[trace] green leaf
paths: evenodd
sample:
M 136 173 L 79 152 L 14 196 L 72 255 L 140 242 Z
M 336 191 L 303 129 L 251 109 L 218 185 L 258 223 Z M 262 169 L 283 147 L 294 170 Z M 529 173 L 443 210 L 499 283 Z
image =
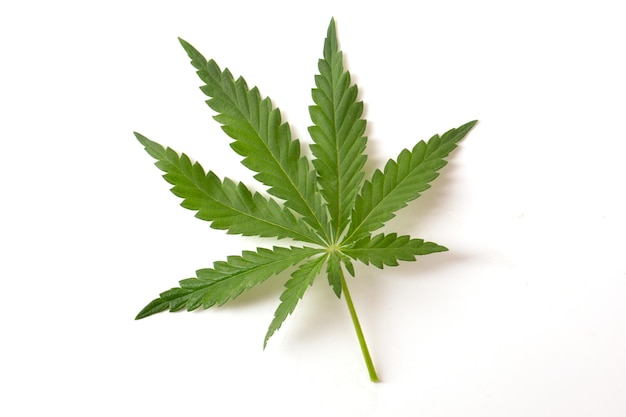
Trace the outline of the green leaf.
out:
M 382 234 L 371 237 L 364 238 L 354 243 L 351 247 L 342 250 L 345 254 L 368 265 L 371 264 L 382 269 L 384 265 L 391 266 L 397 266 L 399 261 L 414 261 L 416 256 L 439 252 L 447 251 L 449 249 L 431 242 L 426 242 L 421 239 L 412 239 L 408 236 L 398 236 L 394 233 L 386 235 Z
M 340 259 L 338 253 L 334 252 L 329 254 L 328 258 L 327 269 L 327 273 L 328 281 L 333 290 L 333 291 L 338 298 L 341 296 L 342 289 L 341 274 L 341 264 Z
M 281 302 L 276 310 L 274 318 L 270 324 L 264 340 L 264 349 L 271 337 L 281 326 L 285 319 L 294 311 L 297 304 L 302 297 L 309 286 L 312 285 L 314 280 L 319 273 L 328 255 L 324 255 L 308 261 L 292 274 L 292 278 L 286 282 L 284 291 L 280 297 Z
M 309 108 L 312 121 L 316 124 L 308 129 L 314 142 L 310 149 L 316 158 L 313 162 L 318 174 L 323 196 L 328 204 L 334 235 L 335 242 L 350 220 L 350 212 L 353 208 L 356 194 L 361 184 L 363 176 L 362 169 L 367 157 L 363 154 L 366 146 L 366 139 L 363 135 L 366 127 L 366 121 L 360 118 L 363 112 L 363 102 L 357 101 L 358 91 L 356 85 L 351 85 L 350 73 L 344 69 L 342 54 L 338 47 L 334 22 L 331 20 L 324 46 L 323 59 L 319 60 L 318 67 L 320 72 L 315 78 L 316 88 L 312 90 L 312 96 L 316 105 Z
M 169 306 L 169 302 L 159 297 L 153 300 L 140 311 L 135 318 L 135 321 L 149 316 L 155 314 L 168 310 Z
M 144 146 L 149 154 L 157 160 L 155 165 L 165 172 L 164 179 L 174 186 L 171 190 L 173 194 L 183 199 L 182 206 L 188 209 L 197 211 L 196 217 L 212 222 L 211 226 L 216 229 L 226 230 L 231 234 L 240 234 L 248 236 L 276 237 L 281 238 L 287 237 L 311 243 L 323 244 L 323 241 L 300 220 L 296 219 L 288 209 L 282 207 L 274 200 L 265 198 L 258 193 L 253 193 L 242 183 L 236 184 L 227 178 L 223 182 L 212 172 L 205 173 L 200 164 L 191 162 L 185 154 L 180 155 L 170 148 L 166 149 L 142 135 L 135 132 L 136 137 Z
M 228 69 L 223 70 L 212 60 L 207 61 L 190 43 L 180 39 L 181 44 L 191 59 L 192 65 L 198 70 L 197 74 L 205 84 L 201 89 L 210 98 L 206 103 L 218 114 L 213 118 L 223 125 L 222 129 L 235 141 L 230 145 L 236 152 L 244 157 L 242 164 L 256 173 L 255 179 L 270 187 L 267 192 L 284 200 L 286 206 L 301 214 L 307 222 L 328 242 L 326 209 L 320 196 L 315 173 L 306 157 L 300 157 L 300 141 L 292 139 L 289 125 L 282 122 L 279 109 L 273 107 L 269 98 L 262 99 L 257 88 L 248 88 L 246 81 L 240 77 L 236 81 Z
M 393 160 L 388 161 L 382 170 L 376 170 L 369 181 L 363 181 L 366 143 L 363 104 L 358 98 L 358 91 L 344 65 L 336 34 L 335 23 L 331 19 L 311 96 L 314 104 L 308 109 L 314 126 L 310 126 L 312 161 L 301 154 L 300 141 L 292 138 L 290 128 L 268 98 L 262 98 L 257 87 L 250 88 L 242 77 L 235 79 L 228 69 L 223 70 L 212 60 L 208 60 L 186 41 L 179 39 L 204 85 L 200 88 L 209 98 L 206 102 L 216 113 L 214 118 L 233 141 L 229 146 L 242 157 L 242 164 L 255 172 L 254 178 L 267 187 L 270 198 L 228 178 L 222 179 L 182 154 L 153 142 L 140 134 L 135 134 L 171 185 L 173 193 L 183 199 L 181 205 L 196 212 L 197 217 L 211 222 L 211 227 L 242 235 L 291 239 L 320 247 L 277 247 L 244 252 L 196 272 L 196 277 L 182 280 L 178 286 L 162 293 L 137 314 L 139 319 L 164 311 L 192 310 L 223 304 L 272 276 L 293 268 L 265 337 L 264 346 L 295 308 L 317 276 L 325 271 L 332 290 L 337 297 L 345 299 L 371 380 L 375 383 L 378 379 L 352 300 L 343 269 L 355 276 L 353 261 L 380 268 L 398 265 L 400 261 L 414 261 L 417 256 L 448 250 L 444 246 L 394 233 L 371 235 L 400 210 L 427 189 L 446 163 L 445 159 L 477 122 L 473 121 L 404 150 Z M 285 67 L 272 62 L 272 67 L 281 72 Z
M 450 152 L 456 148 L 457 144 L 471 129 L 477 122 L 473 121 L 451 130 L 441 136 L 435 135 L 428 142 L 420 141 L 411 151 L 404 149 L 395 160 L 388 161 L 383 172 L 377 169 L 371 180 L 364 183 L 361 192 L 357 197 L 355 207 L 352 213 L 351 224 L 343 243 L 351 243 L 366 236 L 371 232 L 382 227 L 384 223 L 394 217 L 396 211 L 406 206 L 408 202 L 419 197 L 420 193 L 431 187 L 430 183 L 439 175 L 438 171 L 448 163 L 443 159 L 448 156 Z
M 184 309 L 190 311 L 201 307 L 206 309 L 214 305 L 221 305 L 269 278 L 302 261 L 320 252 L 320 249 L 291 247 L 292 248 L 274 247 L 273 250 L 259 248 L 256 252 L 244 251 L 241 256 L 229 256 L 226 262 L 215 262 L 213 268 L 201 269 L 196 272 L 196 277 L 183 280 L 179 282 L 179 286 L 164 292 L 156 299 L 151 302 L 137 315 L 136 319 L 140 319 L 165 310 L 176 311 Z

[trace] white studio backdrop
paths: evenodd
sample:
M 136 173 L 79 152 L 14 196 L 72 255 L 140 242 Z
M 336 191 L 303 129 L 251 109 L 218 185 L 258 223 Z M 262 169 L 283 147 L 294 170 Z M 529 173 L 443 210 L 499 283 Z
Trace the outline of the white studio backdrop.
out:
M 191 2 L 4 2 L 0 7 L 0 138 L 3 152 L 0 257 L 2 341 L 0 352 L 1 414 L 9 416 L 211 415 L 340 416 L 626 416 L 626 283 L 624 178 L 626 72 L 624 15 L 619 1 L 435 2 L 234 2 Z M 263 338 L 286 276 L 276 277 L 227 306 L 202 312 L 163 314 L 134 322 L 135 314 L 160 292 L 218 260 L 275 241 L 226 235 L 182 209 L 131 132 L 138 131 L 158 142 L 184 152 L 219 174 L 251 183 L 251 173 L 242 167 L 197 87 L 201 84 L 178 42 L 179 36 L 271 97 L 297 136 L 308 145 L 310 94 L 328 23 L 334 15 L 346 65 L 358 86 L 368 120 L 368 174 L 414 143 L 474 119 L 480 120 L 428 192 L 397 214 L 388 227 L 447 246 L 451 250 L 393 268 L 358 268 L 350 287 L 382 383 L 370 384 L 345 304 L 334 297 L 324 278 L 317 281 L 263 352 Z

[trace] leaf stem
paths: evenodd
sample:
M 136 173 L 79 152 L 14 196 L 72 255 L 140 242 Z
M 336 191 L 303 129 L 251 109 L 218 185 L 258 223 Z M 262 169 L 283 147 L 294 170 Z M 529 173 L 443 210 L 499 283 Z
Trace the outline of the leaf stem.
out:
M 371 357 L 364 337 L 356 311 L 354 307 L 344 274 L 342 269 L 339 268 L 342 286 L 344 295 L 357 336 L 368 371 L 370 378 L 372 382 L 379 382 L 379 380 Z

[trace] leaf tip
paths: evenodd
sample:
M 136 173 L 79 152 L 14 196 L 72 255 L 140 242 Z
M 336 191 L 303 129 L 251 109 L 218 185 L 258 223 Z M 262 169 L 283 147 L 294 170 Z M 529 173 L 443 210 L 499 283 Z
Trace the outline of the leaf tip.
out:
M 207 61 L 205 57 L 195 48 L 191 44 L 180 37 L 177 38 L 179 42 L 187 54 L 191 61 L 192 66 L 199 70 L 207 66 Z
M 466 134 L 480 121 L 476 120 L 472 120 L 472 121 L 466 123 L 458 128 L 458 130 L 464 132 L 464 134 Z
M 429 245 L 426 246 L 429 246 L 430 253 L 445 252 L 449 251 L 450 250 L 446 247 L 432 242 L 425 242 Z
M 147 153 L 151 156 L 156 159 L 161 159 L 165 152 L 165 148 L 159 144 L 151 140 L 137 132 L 134 132 L 135 136 L 139 142 L 143 145 Z
M 154 314 L 167 310 L 169 305 L 167 302 L 160 298 L 156 298 L 158 299 L 153 300 L 140 311 L 135 318 L 135 320 L 139 320 Z
M 265 350 L 269 341 L 269 340 L 275 331 L 270 328 L 267 332 L 264 339 L 263 344 L 263 350 Z
M 465 125 L 469 127 L 467 128 L 471 128 L 475 126 L 479 121 L 480 120 L 473 120 L 469 122 Z
M 187 41 L 180 37 L 177 37 L 178 40 L 182 47 L 186 50 L 191 46 Z
M 136 138 L 139 142 L 143 144 L 147 141 L 149 141 L 146 137 L 139 133 L 135 131 L 133 131 L 133 133 Z
M 335 38 L 336 36 L 336 29 L 335 18 L 333 17 L 331 17 L 327 32 L 327 37 L 330 38 Z

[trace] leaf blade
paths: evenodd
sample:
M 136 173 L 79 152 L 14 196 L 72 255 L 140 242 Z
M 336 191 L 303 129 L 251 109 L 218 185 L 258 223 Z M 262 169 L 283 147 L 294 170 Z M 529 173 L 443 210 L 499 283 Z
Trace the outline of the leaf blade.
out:
M 308 128 L 314 143 L 310 147 L 315 158 L 312 162 L 316 169 L 321 190 L 328 207 L 331 219 L 335 242 L 349 223 L 350 212 L 353 208 L 357 192 L 361 184 L 364 174 L 362 170 L 366 160 L 364 152 L 367 140 L 365 136 L 366 121 L 361 118 L 363 111 L 363 103 L 357 100 L 358 90 L 356 85 L 351 84 L 350 73 L 344 69 L 342 52 L 339 50 L 334 21 L 333 19 L 329 26 L 324 45 L 323 57 L 318 64 L 319 74 L 315 76 L 316 87 L 312 91 L 312 97 L 315 104 L 308 109 L 314 125 Z
M 428 142 L 420 141 L 411 151 L 403 150 L 396 159 L 388 161 L 383 171 L 377 170 L 369 181 L 364 183 L 360 193 L 357 197 L 354 209 L 352 213 L 352 221 L 344 240 L 345 244 L 354 242 L 366 236 L 371 232 L 383 226 L 384 223 L 394 217 L 396 211 L 406 206 L 408 202 L 419 197 L 420 193 L 431 187 L 430 183 L 439 175 L 438 171 L 447 163 L 444 159 L 456 148 L 456 144 L 468 134 L 477 121 L 472 121 L 455 129 L 451 129 L 440 137 L 436 134 Z
M 179 154 L 170 148 L 166 148 L 140 134 L 135 132 L 136 137 L 150 155 L 157 160 L 155 165 L 165 172 L 164 178 L 172 185 L 172 193 L 183 199 L 181 206 L 196 212 L 196 217 L 211 222 L 211 227 L 221 230 L 226 230 L 230 234 L 240 234 L 247 236 L 290 238 L 310 243 L 323 244 L 322 240 L 300 219 L 296 219 L 288 209 L 280 207 L 276 201 L 264 197 L 257 193 L 253 193 L 242 183 L 237 184 L 226 178 L 223 182 L 211 171 L 205 172 L 199 163 L 194 163 L 184 154 Z
M 328 257 L 327 270 L 326 270 L 328 281 L 335 295 L 340 298 L 342 292 L 341 271 L 341 264 L 339 255 L 336 253 L 331 253 Z
M 264 340 L 264 349 L 273 334 L 277 331 L 288 316 L 294 311 L 297 304 L 304 294 L 306 290 L 313 282 L 321 270 L 323 264 L 327 258 L 327 254 L 310 260 L 305 263 L 297 270 L 292 274 L 292 278 L 285 283 L 285 289 L 280 298 L 281 302 L 275 312 L 274 318 L 270 324 Z
M 256 285 L 294 265 L 320 252 L 320 249 L 304 247 L 275 247 L 271 249 L 258 248 L 256 252 L 244 251 L 241 256 L 230 256 L 227 262 L 215 262 L 213 268 L 200 269 L 196 273 L 196 277 L 181 280 L 178 286 L 162 293 L 154 300 L 141 310 L 135 319 L 141 319 L 165 310 L 177 311 L 185 308 L 189 311 L 202 307 L 206 309 L 216 305 L 221 305 L 235 298 Z
M 432 242 L 426 242 L 422 239 L 413 239 L 406 235 L 400 236 L 394 233 L 390 234 L 379 234 L 373 237 L 366 237 L 356 242 L 351 247 L 341 250 L 347 255 L 368 265 L 371 264 L 382 269 L 384 265 L 391 266 L 397 266 L 399 261 L 415 261 L 417 256 L 446 251 L 449 249 Z
M 179 39 L 181 44 L 191 59 L 191 63 L 196 69 L 199 77 L 205 84 L 200 88 L 209 98 L 206 103 L 218 114 L 213 118 L 222 124 L 222 128 L 234 141 L 230 146 L 243 157 L 242 164 L 257 173 L 254 178 L 268 186 L 270 194 L 285 200 L 285 205 L 302 215 L 307 223 L 317 231 L 327 242 L 328 238 L 326 209 L 319 194 L 316 175 L 307 158 L 300 155 L 300 142 L 296 139 L 292 139 L 289 125 L 282 122 L 279 109 L 273 107 L 269 98 L 262 99 L 257 88 L 249 88 L 243 78 L 235 79 L 228 69 L 223 70 L 212 60 L 206 60 L 194 47 L 184 40 Z

